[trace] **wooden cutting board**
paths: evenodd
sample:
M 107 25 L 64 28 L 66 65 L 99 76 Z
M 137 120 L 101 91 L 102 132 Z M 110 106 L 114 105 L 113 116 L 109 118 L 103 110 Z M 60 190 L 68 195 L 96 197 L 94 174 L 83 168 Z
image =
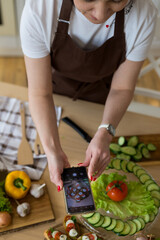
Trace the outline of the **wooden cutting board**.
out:
M 18 231 L 25 228 L 42 223 L 53 221 L 55 219 L 52 208 L 47 189 L 46 185 L 44 189 L 45 190 L 45 194 L 38 199 L 35 198 L 28 193 L 26 197 L 23 199 L 17 201 L 20 203 L 27 202 L 30 204 L 31 210 L 30 214 L 25 217 L 24 218 L 19 216 L 16 211 L 17 205 L 15 201 L 11 199 L 11 203 L 13 207 L 12 220 L 12 222 L 8 227 L 0 229 L 0 235 L 8 233 L 15 231 Z M 36 183 L 44 183 L 41 179 L 41 182 L 33 182 Z M 1 175 L 1 171 L 0 173 Z
M 153 143 L 157 148 L 157 150 L 153 152 L 150 151 L 151 157 L 150 159 L 142 158 L 142 160 L 137 163 L 142 166 L 149 165 L 155 165 L 160 164 L 160 134 L 151 134 L 149 135 L 136 135 L 138 138 L 140 143 L 141 142 L 142 142 L 146 144 L 151 143 Z M 115 137 L 112 142 L 118 143 L 117 142 L 119 137 Z M 127 140 L 132 136 L 124 136 L 126 139 Z M 111 153 L 112 156 L 116 156 L 115 155 Z

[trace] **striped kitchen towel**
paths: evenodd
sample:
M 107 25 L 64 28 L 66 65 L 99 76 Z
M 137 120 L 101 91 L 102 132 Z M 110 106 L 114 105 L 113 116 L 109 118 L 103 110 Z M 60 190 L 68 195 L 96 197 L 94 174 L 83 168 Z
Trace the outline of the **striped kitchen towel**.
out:
M 0 170 L 6 170 L 10 171 L 17 170 L 23 170 L 29 175 L 32 180 L 38 180 L 41 178 L 42 174 L 45 169 L 47 164 L 47 160 L 46 155 L 40 155 L 36 156 L 34 153 L 34 143 L 36 136 L 37 132 L 31 116 L 29 110 L 28 102 L 24 102 L 25 110 L 25 116 L 26 136 L 31 146 L 33 154 L 34 162 L 34 166 L 30 167 L 31 166 L 23 166 L 17 164 L 17 154 L 21 139 L 22 136 L 21 131 L 21 127 L 20 104 L 20 100 L 14 98 L 4 97 L 0 97 Z M 57 125 L 59 125 L 60 118 L 61 116 L 62 108 L 58 106 L 55 107 L 57 118 Z

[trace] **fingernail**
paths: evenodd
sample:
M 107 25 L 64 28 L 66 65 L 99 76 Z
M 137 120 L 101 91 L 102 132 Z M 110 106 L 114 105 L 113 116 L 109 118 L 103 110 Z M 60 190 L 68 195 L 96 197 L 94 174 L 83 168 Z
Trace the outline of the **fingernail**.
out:
M 60 186 L 57 186 L 58 193 L 60 190 Z
M 98 178 L 94 178 L 93 181 L 94 181 Z
M 91 176 L 90 180 L 91 178 L 91 181 L 93 181 L 93 177 Z
M 78 166 L 82 164 L 84 163 L 78 163 Z

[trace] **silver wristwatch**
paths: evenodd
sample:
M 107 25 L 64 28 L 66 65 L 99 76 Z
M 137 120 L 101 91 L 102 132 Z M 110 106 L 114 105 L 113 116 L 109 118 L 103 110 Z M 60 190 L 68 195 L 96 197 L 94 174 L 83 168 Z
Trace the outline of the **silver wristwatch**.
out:
M 107 131 L 113 136 L 115 136 L 116 131 L 115 130 L 115 129 L 112 124 L 101 124 L 98 128 L 98 129 L 102 128 L 106 128 Z

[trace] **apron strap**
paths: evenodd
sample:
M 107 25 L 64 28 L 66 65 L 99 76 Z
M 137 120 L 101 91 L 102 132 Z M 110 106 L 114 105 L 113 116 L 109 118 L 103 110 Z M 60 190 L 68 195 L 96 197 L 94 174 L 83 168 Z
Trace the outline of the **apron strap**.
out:
M 70 16 L 72 8 L 73 3 L 72 0 L 63 0 L 62 7 L 61 5 L 61 10 L 59 16 L 58 20 L 57 18 L 58 22 L 57 33 L 68 33 L 68 29 L 70 22 L 69 23 L 70 17 Z
M 120 35 L 124 34 L 124 9 L 122 9 L 122 10 L 116 13 L 116 18 L 115 25 L 114 36 L 117 37 L 122 36 Z

